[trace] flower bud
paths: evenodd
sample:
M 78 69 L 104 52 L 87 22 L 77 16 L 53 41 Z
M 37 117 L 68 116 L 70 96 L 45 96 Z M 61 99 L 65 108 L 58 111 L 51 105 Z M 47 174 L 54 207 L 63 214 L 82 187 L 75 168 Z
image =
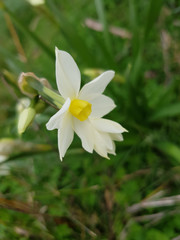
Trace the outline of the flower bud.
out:
M 30 82 L 33 82 L 37 84 L 41 84 L 42 86 L 46 86 L 47 88 L 51 88 L 51 87 L 47 79 L 43 78 L 38 78 L 34 73 L 30 72 L 26 73 L 22 72 L 19 77 L 18 84 L 21 91 L 23 93 L 29 97 L 32 98 L 38 95 L 38 91 L 31 86 Z
M 36 6 L 41 5 L 45 3 L 45 0 L 27 0 L 31 5 Z
M 97 77 L 104 72 L 104 70 L 95 68 L 86 68 L 83 72 L 83 73 L 91 78 L 93 78 L 93 79 Z M 124 83 L 126 81 L 124 76 L 116 73 L 113 79 L 113 81 L 119 82 L 120 83 Z
M 30 107 L 27 108 L 22 111 L 19 116 L 18 123 L 18 133 L 20 134 L 24 133 L 24 132 L 29 125 L 30 125 L 34 118 L 36 114 L 36 112 L 34 108 L 30 106 Z

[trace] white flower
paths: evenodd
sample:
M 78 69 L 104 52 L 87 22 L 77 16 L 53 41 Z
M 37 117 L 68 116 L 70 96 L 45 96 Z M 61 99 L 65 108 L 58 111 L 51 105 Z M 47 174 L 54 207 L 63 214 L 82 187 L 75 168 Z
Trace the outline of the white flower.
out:
M 81 140 L 83 148 L 92 154 L 93 148 L 97 153 L 103 157 L 108 158 L 108 153 L 115 155 L 115 146 L 114 141 L 122 141 L 123 139 L 122 133 L 126 131 L 121 125 L 113 121 L 102 118 L 103 116 L 107 114 L 115 108 L 115 105 L 112 99 L 102 94 L 109 83 L 114 76 L 114 71 L 106 71 L 92 81 L 84 85 L 80 91 L 81 76 L 79 69 L 71 55 L 64 51 L 61 51 L 56 48 L 56 81 L 59 92 L 65 100 L 65 103 L 59 111 L 51 117 L 46 126 L 48 130 L 58 129 L 58 145 L 61 161 L 64 156 L 74 137 L 74 132 L 78 135 Z

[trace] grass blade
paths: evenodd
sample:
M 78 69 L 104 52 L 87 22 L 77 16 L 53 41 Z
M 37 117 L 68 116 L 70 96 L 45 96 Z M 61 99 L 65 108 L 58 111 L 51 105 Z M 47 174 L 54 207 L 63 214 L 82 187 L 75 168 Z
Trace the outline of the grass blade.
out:
M 144 31 L 144 36 L 145 40 L 146 40 L 151 30 L 159 15 L 161 10 L 162 4 L 163 6 L 163 1 L 161 0 L 151 0 L 148 12 L 147 17 L 146 23 Z
M 176 103 L 172 104 L 160 109 L 158 109 L 158 111 L 154 113 L 150 119 L 151 121 L 155 121 L 161 119 L 169 117 L 175 117 L 180 115 L 180 103 Z
M 48 55 L 49 56 L 53 59 L 55 58 L 54 53 L 55 52 L 51 50 L 37 35 L 26 27 L 23 23 L 24 22 L 20 21 L 12 11 L 6 7 L 3 8 L 6 13 L 10 15 L 20 29 L 33 40 L 39 45 L 37 46 L 40 46 L 42 50 L 44 50 Z
M 158 143 L 157 146 L 160 150 L 169 156 L 173 158 L 179 163 L 180 163 L 180 148 L 178 146 L 171 142 L 160 142 L 162 143 Z
M 112 54 L 112 45 L 110 39 L 110 35 L 108 29 L 108 27 L 105 15 L 104 3 L 103 0 L 95 0 L 95 4 L 98 16 L 101 23 L 103 27 L 104 37 L 106 45 L 110 53 L 111 52 Z

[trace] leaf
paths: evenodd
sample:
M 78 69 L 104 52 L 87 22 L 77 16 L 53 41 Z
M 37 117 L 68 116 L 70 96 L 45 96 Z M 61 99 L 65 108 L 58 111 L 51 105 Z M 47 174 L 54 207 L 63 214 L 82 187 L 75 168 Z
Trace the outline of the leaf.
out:
M 139 52 L 140 46 L 140 36 L 139 32 L 140 32 L 139 24 L 135 2 L 134 0 L 129 0 L 129 18 L 131 29 L 133 33 L 133 37 L 131 42 L 133 50 L 133 58 L 135 62 L 135 58 L 136 59 Z
M 77 26 L 75 25 L 68 19 L 63 15 L 62 11 L 59 11 L 59 10 L 55 3 L 51 0 L 47 0 L 46 3 L 47 6 L 51 13 L 53 14 L 54 20 L 56 23 L 60 32 L 64 37 L 65 39 L 73 49 L 77 52 L 80 57 L 81 55 L 82 60 L 89 64 L 90 66 L 94 66 L 94 62 L 96 61 L 96 58 L 94 58 L 94 54 L 90 51 L 89 47 L 77 30 Z
M 153 240 L 151 239 L 156 240 L 160 240 L 158 239 L 165 240 L 169 240 L 169 239 L 164 233 L 160 231 L 155 229 L 152 229 L 148 231 L 145 239 L 148 240 Z
M 161 10 L 162 4 L 163 6 L 163 1 L 161 0 L 151 0 L 148 13 L 147 15 L 146 26 L 145 24 L 144 35 L 144 36 L 146 40 L 151 30 L 159 15 Z
M 10 16 L 21 30 L 33 40 L 37 43 L 37 45 L 41 47 L 49 56 L 50 57 L 53 59 L 54 59 L 54 51 L 51 50 L 37 35 L 28 28 L 27 27 L 23 22 L 22 20 L 18 19 L 18 17 L 7 7 L 5 7 L 3 8 L 6 13 Z
M 103 0 L 95 0 L 95 4 L 98 15 L 101 23 L 103 27 L 104 37 L 106 45 L 107 49 L 108 47 L 109 52 L 112 52 L 112 45 L 110 39 L 110 35 L 108 29 L 108 27 L 105 15 L 104 2 Z
M 150 121 L 154 121 L 165 118 L 169 117 L 173 117 L 180 116 L 180 103 L 175 103 L 173 104 L 172 104 L 160 109 L 153 114 L 151 118 L 150 116 Z
M 180 163 L 180 147 L 179 147 L 173 143 L 171 142 L 162 142 L 160 143 L 159 143 L 156 145 L 158 149 L 159 149 L 166 154 L 173 158 L 179 163 Z

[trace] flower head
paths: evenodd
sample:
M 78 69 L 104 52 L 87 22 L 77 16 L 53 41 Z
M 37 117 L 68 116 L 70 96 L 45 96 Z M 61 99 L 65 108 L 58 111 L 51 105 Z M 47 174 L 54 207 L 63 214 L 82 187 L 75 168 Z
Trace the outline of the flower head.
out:
M 122 141 L 123 139 L 122 132 L 128 131 L 119 124 L 110 120 L 102 118 L 104 116 L 114 109 L 115 105 L 112 99 L 102 94 L 107 86 L 114 76 L 114 71 L 106 71 L 96 78 L 83 86 L 81 90 L 80 89 L 81 77 L 79 69 L 71 55 L 64 51 L 58 50 L 56 47 L 56 81 L 59 92 L 65 100 L 65 103 L 59 111 L 51 117 L 46 126 L 48 130 L 58 129 L 58 146 L 61 161 L 64 156 L 74 137 L 74 132 L 78 135 L 81 140 L 83 148 L 87 151 L 91 153 L 95 150 L 100 155 L 103 157 L 108 158 L 108 153 L 115 155 L 115 146 L 114 141 Z

